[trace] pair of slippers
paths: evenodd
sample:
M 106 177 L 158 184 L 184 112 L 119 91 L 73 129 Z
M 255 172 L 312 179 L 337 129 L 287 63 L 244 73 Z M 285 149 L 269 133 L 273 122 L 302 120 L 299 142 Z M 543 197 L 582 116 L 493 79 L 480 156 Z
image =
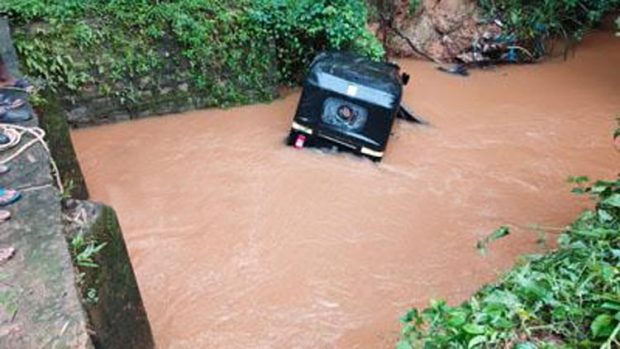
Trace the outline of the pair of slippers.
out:
M 0 209 L 0 223 L 8 221 L 11 217 L 11 212 L 7 210 Z
M 5 123 L 14 123 L 28 121 L 32 116 L 28 108 L 23 108 L 26 104 L 26 100 L 19 98 L 14 98 L 0 93 L 0 122 Z
M 7 107 L 12 109 L 16 109 L 20 108 L 26 104 L 26 100 L 25 100 L 21 98 L 16 98 L 0 93 L 0 106 Z
M 12 204 L 18 201 L 21 197 L 21 192 L 11 189 L 4 188 L 0 188 L 0 206 L 7 206 Z M 11 214 L 9 211 L 0 209 L 0 222 L 4 222 L 11 218 Z
M 28 108 L 21 108 L 26 105 L 26 100 L 21 98 L 16 98 L 0 93 L 0 123 L 16 123 L 30 120 L 32 117 Z M 24 92 L 31 94 L 35 91 L 35 87 L 31 83 L 24 79 L 17 79 L 12 83 L 4 85 L 0 85 L 0 90 L 12 90 Z
M 0 93 L 0 123 L 10 123 L 21 122 L 29 120 L 32 116 L 27 108 L 23 108 L 26 104 L 26 100 L 19 98 L 14 98 Z M 0 187 L 0 207 L 11 205 L 21 199 L 21 193 L 17 190 Z M 31 93 L 35 92 L 35 87 L 24 79 L 17 79 L 14 83 L 2 86 L 0 86 L 0 90 L 13 90 Z M 4 222 L 11 218 L 11 212 L 0 208 L 0 222 Z M 10 169 L 4 165 L 0 165 L 0 174 L 6 174 Z M 0 134 L 0 144 L 7 142 L 8 138 L 5 134 Z
M 13 83 L 5 85 L 0 86 L 0 89 L 22 91 L 31 94 L 35 91 L 35 86 L 33 85 L 28 81 L 24 79 L 18 79 L 13 82 Z
M 21 198 L 21 194 L 19 191 L 2 187 L 0 187 L 0 206 L 7 206 L 12 204 L 16 202 Z M 11 213 L 6 210 L 0 210 L 0 222 L 4 222 L 11 218 Z M 7 165 L 0 165 L 0 174 L 6 174 L 10 169 Z
M 33 117 L 30 112 L 27 108 L 15 108 L 8 106 L 4 106 L 0 105 L 0 123 L 15 123 L 24 122 L 29 120 Z
M 0 187 L 0 206 L 7 206 L 12 204 L 16 202 L 21 198 L 21 194 L 19 191 L 11 189 L 5 188 Z

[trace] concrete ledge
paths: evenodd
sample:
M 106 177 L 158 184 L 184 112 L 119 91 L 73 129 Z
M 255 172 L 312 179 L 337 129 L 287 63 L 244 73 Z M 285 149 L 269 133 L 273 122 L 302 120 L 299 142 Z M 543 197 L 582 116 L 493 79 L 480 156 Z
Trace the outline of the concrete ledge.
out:
M 12 258 L 0 262 L 0 348 L 114 348 L 150 348 L 154 346 L 151 332 L 121 232 L 113 211 L 109 208 L 86 203 L 94 207 L 90 222 L 81 233 L 108 242 L 96 259 L 100 267 L 89 271 L 82 270 L 74 265 L 67 239 L 72 235 L 64 216 L 61 193 L 55 186 L 50 170 L 50 156 L 41 145 L 35 145 L 10 163 L 11 170 L 8 174 L 0 175 L 0 186 L 18 189 L 24 193 L 20 201 L 6 208 L 12 212 L 13 217 L 9 222 L 0 223 L 0 248 L 14 247 L 16 251 Z M 58 164 L 77 164 L 72 148 L 67 132 L 63 133 L 67 126 L 64 116 L 60 115 L 62 123 L 50 128 L 61 158 Z M 7 21 L 0 18 L 0 55 L 15 75 L 19 76 L 15 54 L 11 43 Z M 76 286 L 78 272 L 87 279 L 96 281 L 101 301 L 86 305 L 82 298 L 82 290 Z M 72 173 L 83 186 L 82 174 L 74 168 Z M 24 126 L 37 126 L 39 118 L 35 117 Z M 87 192 L 85 186 L 79 196 L 86 196 Z M 65 167 L 61 172 L 70 173 Z
M 61 220 L 60 197 L 56 189 L 50 186 L 45 188 L 25 193 L 21 201 L 10 208 L 14 216 L 11 222 L 0 224 L 0 244 L 4 247 L 14 247 L 16 252 L 13 258 L 3 263 L 1 267 L 0 300 L 0 348 L 93 348 L 87 329 L 87 319 L 75 287 L 73 267 L 63 231 L 63 225 Z

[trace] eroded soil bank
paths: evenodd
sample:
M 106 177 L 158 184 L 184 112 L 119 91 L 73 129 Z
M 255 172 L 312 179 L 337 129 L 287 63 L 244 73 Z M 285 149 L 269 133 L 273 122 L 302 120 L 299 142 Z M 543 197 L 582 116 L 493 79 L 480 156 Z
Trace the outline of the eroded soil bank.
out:
M 469 79 L 446 75 L 424 62 L 406 61 L 401 64 L 414 76 L 404 99 L 433 124 L 429 128 L 397 122 L 385 161 L 378 165 L 351 156 L 294 150 L 283 145 L 299 95 L 295 94 L 274 103 L 223 110 L 209 110 L 75 131 L 73 136 L 92 196 L 117 208 L 158 346 L 162 348 L 392 348 L 398 336 L 398 318 L 409 306 L 423 306 L 434 296 L 458 303 L 513 263 L 520 254 L 538 251 L 537 235 L 521 228 L 495 246 L 485 258 L 475 250 L 476 241 L 503 223 L 524 226 L 536 224 L 562 228 L 589 202 L 573 198 L 565 181 L 568 176 L 587 174 L 594 178 L 613 177 L 620 168 L 620 160 L 610 139 L 620 107 L 620 41 L 608 33 L 590 36 L 568 62 L 557 60 L 534 66 L 505 67 L 494 71 L 475 71 Z

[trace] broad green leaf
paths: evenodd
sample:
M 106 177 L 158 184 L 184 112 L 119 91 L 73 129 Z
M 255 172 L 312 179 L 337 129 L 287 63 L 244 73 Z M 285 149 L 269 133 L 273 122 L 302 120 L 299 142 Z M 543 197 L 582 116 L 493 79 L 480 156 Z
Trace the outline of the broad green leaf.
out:
M 396 349 L 413 349 L 413 348 L 409 342 L 405 340 L 402 340 L 397 344 Z
M 523 343 L 518 343 L 515 347 L 515 349 L 537 349 L 537 346 L 534 344 L 530 342 L 521 342 Z
M 467 333 L 476 335 L 483 334 L 485 330 L 484 326 L 473 324 L 470 323 L 463 326 L 463 330 Z
M 587 237 L 600 238 L 604 237 L 610 234 L 613 234 L 615 231 L 611 229 L 599 228 L 593 228 L 595 229 L 579 230 L 574 230 L 573 232 L 578 235 Z
M 586 192 L 587 191 L 583 188 L 578 187 L 571 189 L 571 192 L 575 194 L 582 195 L 580 194 L 585 194 Z
M 613 321 L 614 321 L 613 317 L 608 314 L 601 314 L 595 318 L 590 327 L 590 328 L 595 338 L 609 336 L 613 330 Z
M 487 247 L 490 243 L 502 238 L 510 234 L 510 228 L 506 226 L 501 226 L 501 227 L 492 232 L 492 233 L 483 239 L 477 242 L 476 247 L 481 254 L 486 254 Z
M 404 315 L 400 318 L 401 323 L 406 323 L 410 322 L 414 319 L 418 317 L 418 313 L 417 309 L 411 309 Z
M 481 344 L 485 343 L 486 339 L 487 338 L 483 335 L 479 335 L 474 337 L 469 341 L 468 345 L 468 349 L 474 348 L 475 347 Z
M 570 176 L 567 181 L 569 183 L 578 183 L 576 184 L 586 183 L 590 181 L 589 177 L 585 176 Z
M 613 194 L 601 202 L 602 204 L 620 208 L 620 193 L 615 193 Z
M 466 313 L 462 311 L 456 311 L 451 313 L 447 321 L 447 324 L 452 327 L 458 327 L 463 325 L 467 320 L 467 313 Z
M 592 186 L 592 192 L 596 194 L 598 194 L 602 193 L 607 190 L 609 190 L 617 183 L 610 181 L 608 181 L 600 180 L 595 182 Z
M 493 232 L 492 234 L 487 237 L 487 242 L 492 242 L 499 239 L 509 235 L 510 231 L 510 227 L 503 226 Z
M 597 210 L 597 211 L 599 218 L 600 221 L 603 222 L 612 221 L 614 217 L 605 210 L 601 209 Z
M 614 302 L 606 302 L 601 305 L 601 308 L 609 310 L 615 310 L 619 312 L 620 315 L 620 303 Z

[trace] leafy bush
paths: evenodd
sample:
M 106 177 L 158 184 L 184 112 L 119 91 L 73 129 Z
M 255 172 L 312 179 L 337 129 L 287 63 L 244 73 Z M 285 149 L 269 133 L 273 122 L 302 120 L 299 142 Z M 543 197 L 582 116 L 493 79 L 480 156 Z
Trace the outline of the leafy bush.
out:
M 277 81 L 285 82 L 300 72 L 317 50 L 336 48 L 350 49 L 376 57 L 382 56 L 381 48 L 366 29 L 366 9 L 363 1 L 224 0 L 191 0 L 169 1 L 135 0 L 2 0 L 0 4 L 0 12 L 8 15 L 15 29 L 14 39 L 26 73 L 32 77 L 44 79 L 51 90 L 78 91 L 85 87 L 94 87 L 105 94 L 116 96 L 121 103 L 138 102 L 145 84 L 158 85 L 158 80 L 177 80 L 190 82 L 193 91 L 208 96 L 211 105 L 226 105 L 251 102 L 271 98 L 269 86 Z
M 608 349 L 620 347 L 620 178 L 614 181 L 598 181 L 589 186 L 584 185 L 588 178 L 578 177 L 572 180 L 580 185 L 574 192 L 591 194 L 597 201 L 595 209 L 583 213 L 559 238 L 559 248 L 554 252 L 546 255 L 529 257 L 503 277 L 500 282 L 484 287 L 468 301 L 459 306 L 448 306 L 444 301 L 433 301 L 429 308 L 422 310 L 412 309 L 402 319 L 404 326 L 398 349 L 425 348 L 597 348 Z
M 600 22 L 607 13 L 620 7 L 620 0 L 539 0 L 535 1 L 529 0 L 478 0 L 480 6 L 487 17 L 501 19 L 509 30 L 522 45 L 533 48 L 537 54 L 544 54 L 545 49 L 542 45 L 543 39 L 561 37 L 571 40 L 580 39 L 586 31 Z
M 304 72 L 305 68 L 318 51 L 330 49 L 341 49 L 361 52 L 375 59 L 381 59 L 384 54 L 383 48 L 366 26 L 368 15 L 368 10 L 365 1 L 332 0 L 257 0 L 258 9 L 252 13 L 262 27 L 267 29 L 274 41 L 277 51 L 278 64 L 282 78 L 286 81 L 290 79 L 297 82 Z

